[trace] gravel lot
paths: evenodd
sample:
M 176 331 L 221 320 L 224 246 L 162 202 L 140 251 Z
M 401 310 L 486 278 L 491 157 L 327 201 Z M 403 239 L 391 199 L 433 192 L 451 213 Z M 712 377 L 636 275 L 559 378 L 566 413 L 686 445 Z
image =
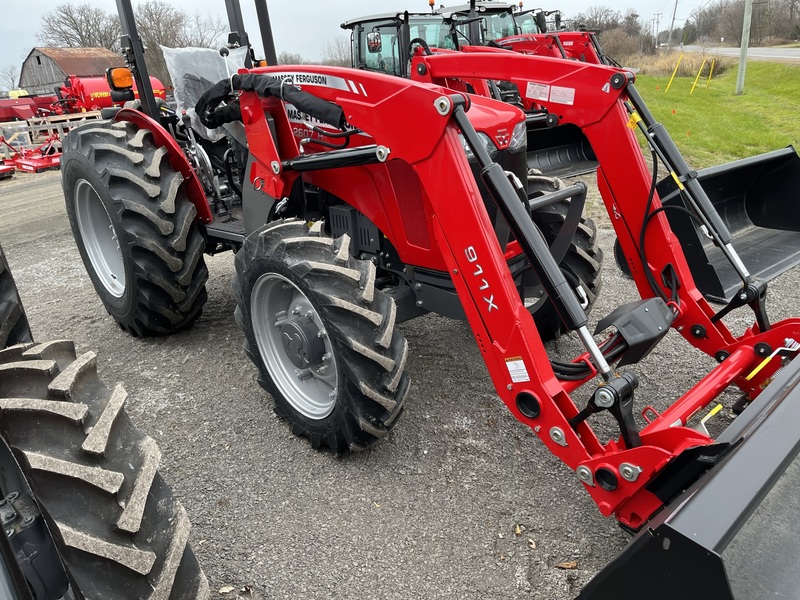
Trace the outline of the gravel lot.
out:
M 162 472 L 184 504 L 193 522 L 192 544 L 209 578 L 215 598 L 465 598 L 537 598 L 553 600 L 572 598 L 629 540 L 613 520 L 601 516 L 573 473 L 556 460 L 526 427 L 516 422 L 497 398 L 466 323 L 430 316 L 400 325 L 410 344 L 409 370 L 413 383 L 405 414 L 392 434 L 364 454 L 337 458 L 313 450 L 272 413 L 271 400 L 255 382 L 256 369 L 242 351 L 242 334 L 234 322 L 231 286 L 233 263 L 230 253 L 209 258 L 208 302 L 200 320 L 190 330 L 167 338 L 134 339 L 123 333 L 105 312 L 80 261 L 64 211 L 59 173 L 20 175 L 0 183 L 0 236 L 37 339 L 73 339 L 79 351 L 97 351 L 100 375 L 107 383 L 122 382 L 129 393 L 128 410 L 135 422 L 162 446 Z M 714 364 L 671 333 L 662 345 L 636 369 L 642 380 L 637 405 L 663 406 L 697 381 Z M 592 316 L 594 321 L 632 298 L 633 287 L 613 265 L 609 224 L 601 221 L 601 242 L 606 253 L 604 289 Z M 787 316 L 798 283 L 796 270 L 772 286 L 771 317 Z M 568 338 L 550 346 L 552 354 L 570 358 L 579 346 Z M 730 325 L 738 331 L 750 316 L 740 311 Z M 563 561 L 577 561 L 575 570 L 556 568 Z M 730 418 L 725 410 L 716 420 L 721 427 Z

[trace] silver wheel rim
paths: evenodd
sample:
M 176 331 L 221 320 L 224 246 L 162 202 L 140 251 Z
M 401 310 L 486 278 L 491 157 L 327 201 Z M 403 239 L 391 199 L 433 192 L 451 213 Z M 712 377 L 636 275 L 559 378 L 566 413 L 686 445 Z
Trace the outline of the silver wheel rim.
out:
M 75 209 L 76 219 L 87 255 L 95 273 L 107 292 L 118 299 L 125 293 L 125 271 L 123 257 L 117 236 L 108 213 L 98 194 L 87 180 L 79 180 L 75 188 Z
M 330 415 L 335 406 L 338 387 L 337 367 L 332 347 L 324 328 L 321 318 L 307 297 L 288 279 L 278 274 L 270 273 L 261 276 L 256 282 L 251 293 L 251 309 L 253 330 L 261 358 L 274 384 L 294 409 L 309 419 L 320 420 Z

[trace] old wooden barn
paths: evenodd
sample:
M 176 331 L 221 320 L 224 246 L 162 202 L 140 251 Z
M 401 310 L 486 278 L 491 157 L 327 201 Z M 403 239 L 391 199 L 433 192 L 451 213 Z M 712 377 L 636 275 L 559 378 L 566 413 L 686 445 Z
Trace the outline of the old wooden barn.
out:
M 117 66 L 125 66 L 122 57 L 105 48 L 75 48 L 35 47 L 30 53 L 23 63 L 20 74 L 19 87 L 31 94 L 52 94 L 55 88 L 63 84 L 65 78 L 72 75 L 79 76 L 96 76 L 103 75 L 108 67 Z

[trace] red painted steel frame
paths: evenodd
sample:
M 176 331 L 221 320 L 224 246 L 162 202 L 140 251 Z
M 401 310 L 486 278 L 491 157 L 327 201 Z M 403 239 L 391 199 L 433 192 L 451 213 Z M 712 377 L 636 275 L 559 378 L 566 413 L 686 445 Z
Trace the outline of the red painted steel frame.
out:
M 562 58 L 561 53 L 556 40 L 560 41 L 567 58 L 593 64 L 602 64 L 595 46 L 594 34 L 587 32 L 556 32 L 544 34 L 527 34 L 505 37 L 495 41 L 500 47 L 524 54 Z
M 767 365 L 750 382 L 743 379 L 759 362 L 752 348 L 760 341 L 779 348 L 786 337 L 800 338 L 800 319 L 779 322 L 769 332 L 759 332 L 755 324 L 737 339 L 721 322 L 711 322 L 713 312 L 695 286 L 679 244 L 662 213 L 650 220 L 646 238 L 647 266 L 639 261 L 638 242 L 651 180 L 625 110 L 625 90 L 614 90 L 608 81 L 619 70 L 603 66 L 503 52 L 478 52 L 415 57 L 412 72 L 424 63 L 430 85 L 365 71 L 319 66 L 270 67 L 253 70 L 293 80 L 306 91 L 342 106 L 348 123 L 370 135 L 357 138 L 384 146 L 391 152 L 386 163 L 303 173 L 304 180 L 345 200 L 372 220 L 391 241 L 404 264 L 449 272 L 497 392 L 516 418 L 531 427 L 545 445 L 573 470 L 585 465 L 593 472 L 602 467 L 618 473 L 623 462 L 642 468 L 635 482 L 619 478 L 619 486 L 612 492 L 591 484 L 585 487 L 605 515 L 615 514 L 621 523 L 639 528 L 662 504 L 645 487 L 670 460 L 689 447 L 710 444 L 711 438 L 681 424 L 732 382 L 756 395 L 779 365 Z M 435 105 L 453 91 L 440 86 L 447 78 L 460 79 L 465 71 L 475 78 L 511 80 L 525 93 L 530 89 L 542 97 L 542 86 L 560 86 L 554 98 L 571 104 L 540 100 L 563 121 L 581 126 L 599 159 L 598 184 L 641 296 L 653 296 L 644 274 L 645 267 L 658 276 L 664 266 L 671 263 L 680 281 L 676 329 L 698 348 L 712 356 L 722 350 L 732 355 L 659 417 L 654 418 L 641 433 L 642 446 L 626 449 L 621 439 L 602 443 L 586 421 L 575 432 L 567 422 L 580 411 L 568 394 L 578 385 L 557 380 L 530 313 L 523 305 L 499 245 L 449 112 L 441 114 Z M 240 103 L 253 161 L 251 184 L 275 197 L 286 195 L 299 173 L 273 168 L 299 155 L 296 128 L 280 99 L 261 99 L 251 92 L 241 94 Z M 540 401 L 541 414 L 528 419 L 517 409 L 516 398 L 523 393 L 532 395 Z M 508 111 L 507 105 L 480 98 L 482 110 Z M 690 336 L 691 325 L 702 325 L 707 333 L 701 340 Z M 275 120 L 276 139 L 270 135 L 266 112 Z M 557 444 L 550 435 L 556 427 L 564 434 Z M 653 210 L 661 205 L 656 195 Z

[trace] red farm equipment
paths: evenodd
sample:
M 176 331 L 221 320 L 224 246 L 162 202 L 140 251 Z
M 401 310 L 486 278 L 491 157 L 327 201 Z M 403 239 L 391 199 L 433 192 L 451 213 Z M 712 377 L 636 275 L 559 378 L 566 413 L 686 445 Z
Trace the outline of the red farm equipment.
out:
M 596 36 L 590 32 L 547 31 L 547 15 L 554 15 L 556 29 L 561 25 L 559 11 L 545 12 L 538 9 L 521 12 L 516 4 L 484 0 L 473 0 L 470 4 L 440 8 L 431 13 L 396 12 L 348 20 L 341 27 L 352 31 L 352 67 L 406 77 L 415 77 L 410 67 L 408 48 L 413 40 L 430 51 L 487 51 L 487 47 L 517 51 L 521 53 L 581 60 L 597 64 L 616 64 L 603 54 Z M 493 77 L 482 82 L 470 81 L 471 92 L 519 105 L 526 111 L 528 127 L 527 154 L 529 167 L 549 176 L 564 177 L 590 172 L 597 168 L 597 163 L 591 147 L 582 131 L 578 127 L 546 120 L 547 111 L 509 82 Z M 462 80 L 468 75 L 461 73 Z
M 116 104 L 112 99 L 109 84 L 104 76 L 84 77 L 68 76 L 57 91 L 58 98 L 54 100 L 50 110 L 57 114 L 71 114 L 99 110 L 112 107 Z M 154 76 L 149 77 L 151 87 L 156 98 L 166 101 L 166 89 L 163 83 Z M 134 81 L 134 96 L 137 100 L 140 95 Z
M 174 333 L 197 319 L 206 300 L 204 253 L 236 252 L 236 316 L 260 381 L 296 434 L 336 453 L 365 449 L 391 431 L 409 399 L 408 348 L 396 324 L 429 311 L 468 321 L 500 399 L 570 469 L 601 511 L 638 535 L 625 551 L 582 592 L 581 598 L 753 598 L 753 582 L 772 593 L 798 589 L 791 579 L 769 581 L 747 554 L 747 540 L 766 517 L 755 510 L 763 501 L 796 494 L 800 420 L 800 318 L 771 322 L 767 314 L 767 280 L 799 260 L 778 251 L 800 246 L 800 215 L 794 207 L 800 183 L 800 158 L 792 147 L 699 173 L 692 171 L 636 90 L 633 73 L 613 66 L 488 49 L 469 52 L 415 52 L 411 67 L 417 81 L 366 70 L 307 65 L 241 68 L 203 93 L 195 110 L 205 129 L 223 132 L 212 141 L 193 128 L 190 115 L 177 115 L 143 92 L 142 110 L 118 109 L 111 122 L 84 125 L 68 133 L 61 172 L 68 216 L 82 258 L 104 306 L 122 328 L 137 336 Z M 548 119 L 580 129 L 596 153 L 598 186 L 641 301 L 621 306 L 599 321 L 600 343 L 588 329 L 586 290 L 559 258 L 578 244 L 585 184 L 529 191 L 524 156 L 526 114 L 517 106 L 460 90 L 465 72 L 476 80 L 508 81 L 529 98 L 531 89 Z M 719 364 L 661 412 L 635 399 L 637 365 L 671 329 Z M 721 435 L 713 438 L 697 423 L 727 388 L 738 388 L 747 407 Z M 129 1 L 118 0 L 129 62 L 139 76 L 147 75 Z M 577 336 L 585 351 L 568 361 L 551 358 L 543 341 L 561 332 Z M 725 306 L 716 310 L 702 295 L 711 269 L 725 293 Z M 606 442 L 592 425 L 600 412 L 611 415 L 618 433 Z M 742 333 L 735 334 L 722 319 L 732 312 L 753 317 Z M 237 1 L 227 0 L 232 31 L 244 32 Z M 529 305 L 525 299 L 534 279 L 544 299 Z M 644 135 L 653 161 L 649 169 L 635 135 Z M 785 541 L 798 533 L 790 517 L 781 532 Z M 688 219 L 684 228 L 672 216 Z
M 51 133 L 37 146 L 32 148 L 16 147 L 0 136 L 0 143 L 6 146 L 11 151 L 11 156 L 3 161 L 6 166 L 13 167 L 20 171 L 36 173 L 59 168 L 61 156 L 61 142 L 59 136 L 55 133 Z

